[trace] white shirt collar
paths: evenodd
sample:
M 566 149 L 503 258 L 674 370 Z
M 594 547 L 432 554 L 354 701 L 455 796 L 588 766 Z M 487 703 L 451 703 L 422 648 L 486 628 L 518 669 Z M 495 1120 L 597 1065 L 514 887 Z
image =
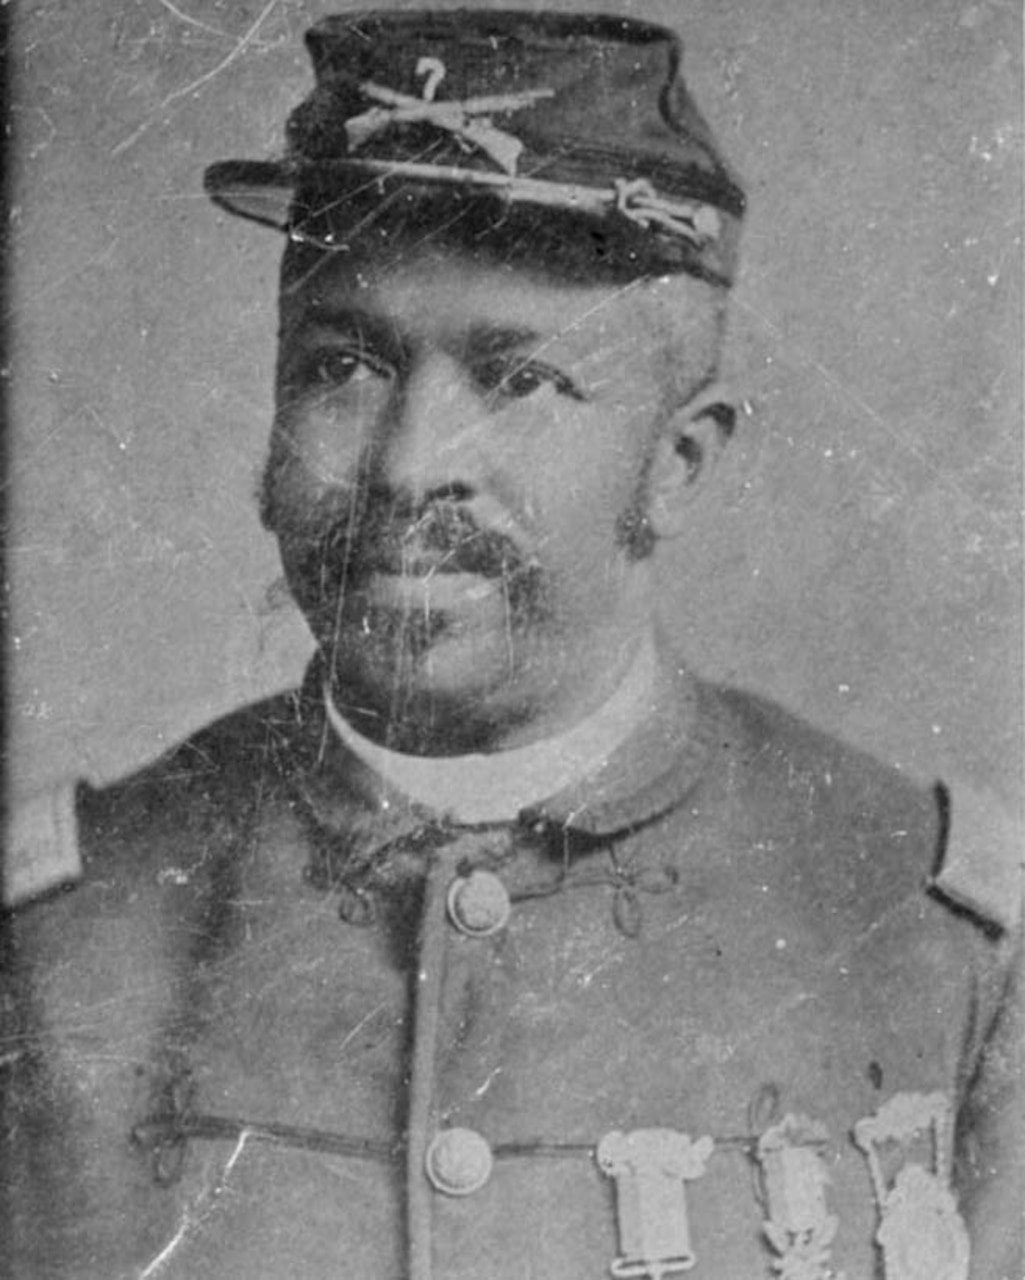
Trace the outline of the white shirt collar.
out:
M 596 772 L 650 713 L 655 684 L 656 660 L 653 635 L 647 634 L 618 688 L 598 710 L 564 734 L 519 748 L 492 753 L 445 757 L 415 756 L 394 752 L 363 737 L 340 715 L 325 686 L 325 702 L 329 722 L 344 744 L 390 787 L 417 804 L 451 820 L 467 824 L 509 820 Z

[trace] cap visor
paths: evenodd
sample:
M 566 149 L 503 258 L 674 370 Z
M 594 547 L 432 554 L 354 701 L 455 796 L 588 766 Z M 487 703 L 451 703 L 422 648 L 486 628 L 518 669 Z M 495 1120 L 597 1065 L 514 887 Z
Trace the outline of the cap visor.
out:
M 229 212 L 281 230 L 286 229 L 295 186 L 296 176 L 293 168 L 285 163 L 238 160 L 229 160 L 213 164 L 204 173 L 204 189 L 214 202 Z

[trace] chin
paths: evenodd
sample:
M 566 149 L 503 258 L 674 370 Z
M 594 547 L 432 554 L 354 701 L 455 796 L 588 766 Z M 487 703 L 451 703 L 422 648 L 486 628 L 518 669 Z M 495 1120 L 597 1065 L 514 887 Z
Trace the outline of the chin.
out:
M 360 732 L 395 749 L 418 754 L 460 754 L 491 749 L 532 716 L 531 703 L 517 669 L 516 656 L 508 634 L 482 636 L 477 632 L 448 628 L 431 635 L 413 635 L 404 627 L 400 636 L 358 632 L 339 647 L 332 663 L 332 689 L 338 708 Z

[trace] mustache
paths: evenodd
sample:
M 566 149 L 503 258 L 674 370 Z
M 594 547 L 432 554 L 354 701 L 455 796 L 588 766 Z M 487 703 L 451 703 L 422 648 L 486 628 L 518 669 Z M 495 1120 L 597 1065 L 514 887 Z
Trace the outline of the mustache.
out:
M 323 571 L 351 578 L 371 574 L 464 573 L 493 578 L 513 578 L 535 566 L 509 535 L 481 525 L 463 501 L 435 498 L 418 505 L 391 496 L 382 502 L 370 494 L 359 512 L 338 513 L 319 540 L 318 557 Z

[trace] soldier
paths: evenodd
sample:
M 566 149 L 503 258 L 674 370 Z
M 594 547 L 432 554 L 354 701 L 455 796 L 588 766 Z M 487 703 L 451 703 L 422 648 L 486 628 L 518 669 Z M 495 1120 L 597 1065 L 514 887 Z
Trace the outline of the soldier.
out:
M 261 507 L 319 648 L 303 689 L 233 714 L 122 784 L 50 795 L 22 815 L 9 853 L 4 1245 L 13 1276 L 675 1277 L 953 1280 L 1017 1275 L 1013 1004 L 1014 884 L 992 813 L 970 813 L 752 697 L 706 684 L 668 661 L 655 624 L 651 553 L 658 539 L 681 535 L 734 425 L 716 365 L 745 199 L 688 94 L 671 32 L 617 17 L 462 12 L 353 15 L 324 20 L 308 34 L 317 87 L 290 118 L 285 160 L 215 164 L 206 185 L 220 206 L 285 230 L 276 414 Z

